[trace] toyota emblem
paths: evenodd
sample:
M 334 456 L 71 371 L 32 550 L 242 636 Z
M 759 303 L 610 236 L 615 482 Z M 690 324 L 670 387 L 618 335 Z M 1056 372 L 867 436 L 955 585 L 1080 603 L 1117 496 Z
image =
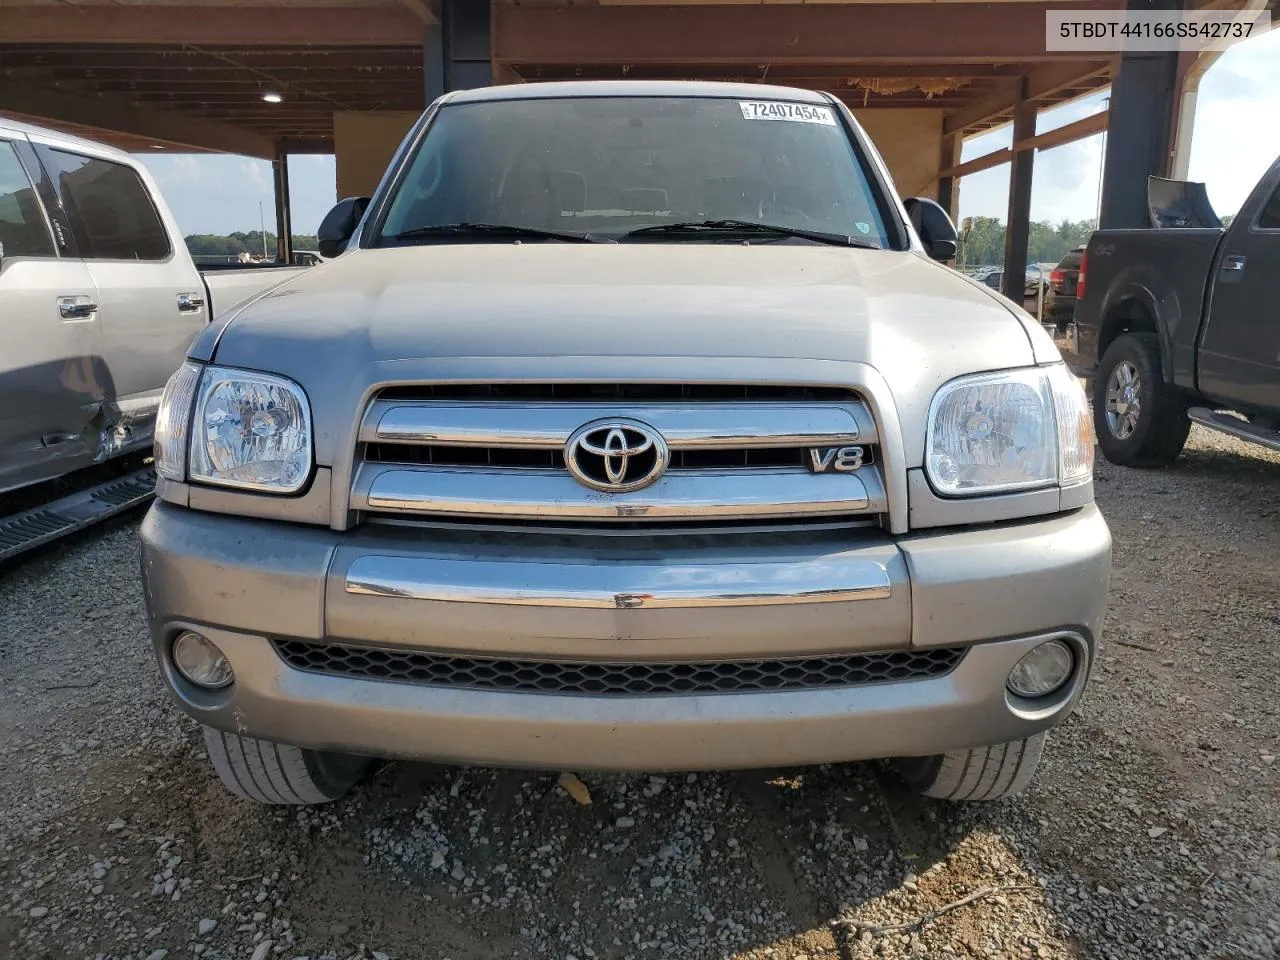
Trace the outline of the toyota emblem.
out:
M 628 419 L 603 419 L 590 422 L 577 429 L 566 442 L 564 455 L 567 469 L 581 483 L 594 489 L 612 493 L 622 493 L 640 489 L 653 483 L 663 474 L 668 462 L 668 449 L 665 441 L 659 432 L 645 423 Z

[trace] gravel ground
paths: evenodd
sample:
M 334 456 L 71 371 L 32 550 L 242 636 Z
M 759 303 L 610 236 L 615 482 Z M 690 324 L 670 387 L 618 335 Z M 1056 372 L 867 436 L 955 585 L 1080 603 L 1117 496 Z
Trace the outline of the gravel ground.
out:
M 874 765 L 690 776 L 583 776 L 594 802 L 579 806 L 550 774 L 395 764 L 383 767 L 345 801 L 325 808 L 271 811 L 234 799 L 214 780 L 197 728 L 168 702 L 150 657 L 137 578 L 136 517 L 0 573 L 0 960 L 235 958 L 453 960 L 488 958 L 994 958 L 1265 958 L 1280 955 L 1280 568 L 1280 457 L 1196 429 L 1186 455 L 1170 470 L 1140 473 L 1100 464 L 1096 489 L 1117 541 L 1108 643 L 1084 706 L 1053 735 L 1039 779 L 1024 796 L 990 806 L 957 807 L 916 800 Z M 935 919 L 929 913 L 975 892 L 982 896 Z

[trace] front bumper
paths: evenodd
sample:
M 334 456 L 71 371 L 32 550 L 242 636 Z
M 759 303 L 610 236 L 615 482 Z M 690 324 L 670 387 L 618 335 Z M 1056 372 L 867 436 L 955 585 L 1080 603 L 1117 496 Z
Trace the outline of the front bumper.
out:
M 1095 506 L 1033 522 L 889 537 L 859 531 L 821 536 L 616 538 L 429 533 L 368 525 L 349 532 L 212 515 L 158 502 L 143 524 L 143 571 L 153 642 L 171 690 L 188 714 L 211 726 L 294 745 L 387 757 L 568 769 L 675 770 L 775 766 L 929 754 L 1025 737 L 1061 721 L 1081 695 L 1101 625 L 1109 576 L 1110 535 Z M 813 657 L 946 646 L 972 647 L 945 676 L 846 687 L 752 692 L 608 696 L 431 686 L 297 670 L 278 656 L 272 639 L 295 639 L 484 657 L 621 662 Z M 1005 692 L 1005 677 L 1018 658 L 1048 634 L 1070 636 L 1079 656 L 1077 673 L 1063 690 L 1044 702 L 1019 701 Z M 168 655 L 173 636 L 190 627 L 216 641 L 230 661 L 237 681 L 224 692 L 200 691 L 176 676 Z

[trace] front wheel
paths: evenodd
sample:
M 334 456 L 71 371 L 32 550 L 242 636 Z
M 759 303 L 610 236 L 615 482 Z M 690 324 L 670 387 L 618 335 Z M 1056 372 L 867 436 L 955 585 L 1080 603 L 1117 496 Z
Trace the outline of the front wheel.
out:
M 992 746 L 952 751 L 939 755 L 920 758 L 902 758 L 892 761 L 893 768 L 906 783 L 924 796 L 953 801 L 990 801 L 1017 794 L 1025 788 L 1032 779 L 1040 761 L 1048 733 L 1040 733 L 1030 737 Z
M 313 750 L 271 742 L 229 733 L 205 726 L 204 733 L 209 757 L 222 783 L 233 793 L 258 803 L 276 805 L 309 805 L 330 802 L 346 794 L 370 764 L 366 758 Z
M 1160 467 L 1172 463 L 1182 450 L 1190 429 L 1186 400 L 1163 379 L 1158 340 L 1152 333 L 1126 333 L 1117 338 L 1107 349 L 1095 373 L 1092 386 L 1093 417 L 1099 445 L 1108 460 L 1118 465 L 1134 467 Z

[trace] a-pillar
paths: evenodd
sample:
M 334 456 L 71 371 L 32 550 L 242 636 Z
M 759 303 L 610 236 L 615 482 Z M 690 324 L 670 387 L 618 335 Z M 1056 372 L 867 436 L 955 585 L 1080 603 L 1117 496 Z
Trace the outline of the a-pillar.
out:
M 1172 169 L 1181 78 L 1178 51 L 1124 53 L 1111 90 L 1099 226 L 1106 228 L 1141 228 L 1150 226 L 1147 199 L 1148 176 L 1168 177 Z M 1182 9 L 1181 0 L 1129 0 L 1127 9 L 1136 12 Z
M 278 261 L 285 264 L 291 263 L 293 250 L 291 222 L 290 188 L 289 179 L 288 156 L 282 143 L 276 142 L 275 156 L 272 162 L 274 186 Z
M 1028 99 L 1028 81 L 1025 77 L 1020 81 L 1018 98 L 1014 111 L 1012 141 L 1014 145 L 1010 173 L 1010 186 L 1005 243 L 1003 290 L 1005 296 L 1019 304 L 1025 299 L 1025 295 L 1033 173 L 1035 151 L 1031 149 L 1018 150 L 1016 144 L 1036 136 L 1037 104 Z

